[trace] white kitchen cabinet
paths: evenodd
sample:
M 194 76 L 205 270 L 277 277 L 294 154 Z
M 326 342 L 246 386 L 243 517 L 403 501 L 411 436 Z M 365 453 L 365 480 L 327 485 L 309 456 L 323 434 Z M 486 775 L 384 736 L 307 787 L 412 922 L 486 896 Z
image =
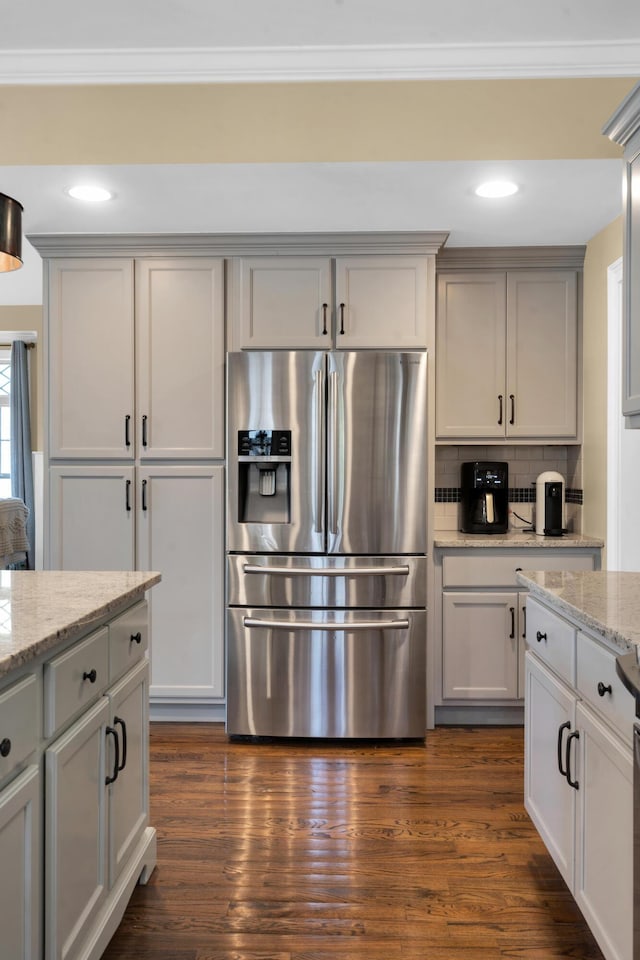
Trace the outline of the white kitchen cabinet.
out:
M 623 264 L 623 331 L 622 412 L 629 427 L 640 428 L 640 84 L 637 84 L 602 130 L 610 139 L 624 147 L 623 195 L 624 239 Z
M 530 270 L 502 272 L 442 272 L 438 278 L 436 333 L 437 376 L 436 383 L 436 432 L 438 438 L 503 440 L 508 439 L 576 439 L 578 435 L 578 347 L 577 270 Z
M 32 764 L 0 791 L 0 896 L 0 953 L 9 960 L 38 960 L 41 956 L 42 907 L 41 886 L 41 780 L 38 766 Z
M 51 260 L 48 265 L 49 343 L 49 455 L 51 459 L 108 459 L 159 458 L 204 459 L 224 457 L 224 349 L 223 260 L 216 258 L 176 258 L 168 260 L 98 259 Z
M 77 459 L 92 458 L 133 458 L 134 402 L 134 281 L 133 261 L 129 259 L 96 258 L 89 260 L 75 259 L 53 260 L 48 263 L 48 307 L 49 325 L 48 348 L 49 390 L 49 455 L 53 458 Z
M 109 700 L 102 696 L 81 718 L 46 751 L 45 852 L 45 960 L 71 960 L 80 955 L 80 950 L 90 931 L 96 924 L 98 915 L 108 891 L 107 831 L 105 774 L 106 766 L 106 732 L 109 716 Z
M 600 565 L 598 548 L 564 548 L 466 547 L 453 549 L 435 549 L 436 590 L 439 597 L 436 620 L 441 640 L 436 668 L 440 681 L 435 701 L 444 720 L 442 708 L 478 706 L 522 706 L 524 694 L 524 657 L 528 630 L 526 608 L 527 592 L 517 585 L 518 570 L 590 570 Z M 463 710 L 456 714 L 456 721 L 463 721 Z
M 165 260 L 135 260 L 136 375 L 136 410 L 137 450 L 141 459 L 171 459 L 196 460 L 224 458 L 224 281 L 222 260 L 206 258 L 176 258 Z
M 319 257 L 315 256 L 263 256 L 235 259 L 232 265 L 235 313 L 231 321 L 238 332 L 238 346 L 242 349 L 331 348 L 346 349 L 367 348 L 408 349 L 425 348 L 427 343 L 428 305 L 428 259 L 423 256 L 389 255 L 376 254 L 364 256 Z
M 526 657 L 525 732 L 525 806 L 566 882 L 607 960 L 632 960 L 633 874 L 633 763 L 631 743 L 634 702 L 615 675 L 615 653 L 536 600 L 529 600 L 529 648 Z M 601 652 L 595 658 L 593 647 Z
M 149 602 L 154 642 L 150 653 L 152 674 L 151 697 L 154 702 L 201 702 L 224 697 L 224 466 L 172 463 L 135 467 L 75 466 L 51 468 L 51 509 L 50 566 L 55 569 L 120 569 L 161 570 L 163 578 Z
M 443 627 L 442 695 L 444 700 L 454 699 L 491 700 L 514 700 L 523 695 L 518 685 L 520 649 L 520 595 L 516 593 L 472 593 L 448 591 L 443 596 Z
M 161 569 L 163 578 L 150 600 L 153 643 L 151 651 L 151 696 L 153 701 L 203 701 L 222 697 L 224 693 L 224 468 L 220 466 L 158 466 L 140 468 L 138 481 L 139 503 L 137 514 L 137 552 L 139 569 Z
M 135 506 L 136 502 L 135 469 L 130 465 L 75 464 L 51 467 L 49 473 L 50 494 L 49 507 L 48 566 L 53 569 L 72 570 L 130 570 L 135 568 Z

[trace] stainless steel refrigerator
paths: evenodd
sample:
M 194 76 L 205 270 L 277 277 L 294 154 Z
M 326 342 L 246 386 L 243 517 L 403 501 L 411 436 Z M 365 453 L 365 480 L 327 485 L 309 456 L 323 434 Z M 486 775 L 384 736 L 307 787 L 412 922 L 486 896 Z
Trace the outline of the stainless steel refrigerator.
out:
M 228 354 L 227 507 L 227 733 L 231 736 L 354 738 L 423 738 L 426 724 L 426 495 L 427 358 L 424 352 L 375 352 L 249 351 Z

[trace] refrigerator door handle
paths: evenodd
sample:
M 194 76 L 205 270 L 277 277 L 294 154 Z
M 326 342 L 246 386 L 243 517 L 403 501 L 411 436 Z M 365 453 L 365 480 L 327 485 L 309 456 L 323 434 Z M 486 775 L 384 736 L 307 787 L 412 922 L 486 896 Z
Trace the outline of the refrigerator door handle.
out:
M 315 461 L 313 500 L 313 528 L 316 533 L 322 533 L 324 525 L 324 459 L 325 437 L 324 408 L 324 369 L 317 369 L 314 374 L 314 381 L 315 445 L 316 454 Z
M 329 401 L 328 424 L 329 435 L 328 442 L 328 519 L 327 526 L 329 535 L 337 535 L 338 531 L 337 506 L 338 494 L 338 463 L 339 459 L 338 444 L 338 408 L 339 384 L 338 380 L 339 374 L 335 369 L 329 372 Z
M 365 631 L 385 629 L 400 629 L 405 630 L 409 628 L 409 619 L 396 619 L 384 620 L 340 622 L 330 621 L 316 621 L 263 619 L 248 617 L 243 617 L 243 625 L 247 628 L 259 628 L 282 629 L 290 631 L 301 630 L 350 632 L 355 631 Z
M 368 567 L 324 568 L 298 567 L 274 566 L 269 565 L 245 564 L 242 569 L 245 574 L 272 574 L 290 576 L 325 576 L 334 577 L 351 576 L 360 577 L 382 575 L 408 575 L 410 571 L 409 565 L 403 565 Z

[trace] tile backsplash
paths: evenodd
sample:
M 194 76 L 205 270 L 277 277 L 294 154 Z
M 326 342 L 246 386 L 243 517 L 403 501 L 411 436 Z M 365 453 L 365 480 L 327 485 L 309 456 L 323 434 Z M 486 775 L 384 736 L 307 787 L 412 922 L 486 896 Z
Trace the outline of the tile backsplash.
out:
M 565 492 L 567 528 L 575 532 L 581 532 L 582 494 L 582 470 L 581 447 L 548 445 L 512 446 L 449 445 L 435 447 L 435 479 L 436 497 L 434 523 L 436 530 L 459 529 L 460 466 L 463 461 L 492 460 L 508 463 L 510 500 L 510 526 L 514 529 L 526 527 L 533 521 L 533 510 L 535 499 L 535 482 L 538 475 L 545 471 L 558 471 L 565 479 Z

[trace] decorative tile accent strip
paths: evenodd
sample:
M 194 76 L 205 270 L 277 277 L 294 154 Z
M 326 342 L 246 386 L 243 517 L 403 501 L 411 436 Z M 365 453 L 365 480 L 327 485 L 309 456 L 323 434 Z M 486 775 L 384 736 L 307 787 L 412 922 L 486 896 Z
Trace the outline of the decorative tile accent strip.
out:
M 509 488 L 508 497 L 510 503 L 535 503 L 536 497 L 535 484 L 530 487 Z M 435 487 L 435 503 L 457 503 L 461 501 L 461 491 L 459 487 Z M 583 491 L 580 489 L 566 488 L 565 493 L 565 502 L 579 505 L 583 505 Z
M 461 499 L 461 491 L 459 487 L 435 487 L 435 503 L 458 503 Z

